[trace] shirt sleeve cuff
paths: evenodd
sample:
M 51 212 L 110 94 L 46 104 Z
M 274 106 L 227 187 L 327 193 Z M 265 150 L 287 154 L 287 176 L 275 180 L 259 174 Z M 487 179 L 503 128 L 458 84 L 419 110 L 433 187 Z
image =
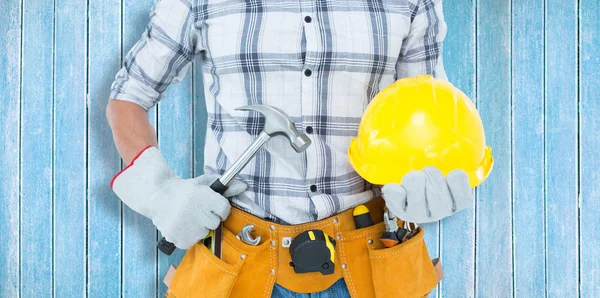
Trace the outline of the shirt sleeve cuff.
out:
M 123 93 L 121 93 L 117 91 L 111 91 L 110 98 L 114 100 L 118 100 L 130 102 L 138 105 L 147 111 L 151 108 L 154 106 L 147 103 L 149 101 L 145 101 L 138 98 L 129 94 Z

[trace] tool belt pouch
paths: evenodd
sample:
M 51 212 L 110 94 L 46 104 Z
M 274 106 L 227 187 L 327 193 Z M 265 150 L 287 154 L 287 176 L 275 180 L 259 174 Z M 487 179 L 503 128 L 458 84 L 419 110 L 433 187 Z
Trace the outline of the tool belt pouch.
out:
M 266 296 L 263 292 L 271 293 L 268 284 L 271 277 L 269 273 L 270 259 L 269 243 L 265 242 L 257 246 L 247 245 L 238 240 L 230 230 L 225 227 L 223 228 L 222 259 L 217 258 L 203 243 L 198 243 L 188 250 L 177 269 L 169 286 L 169 292 L 166 296 L 179 298 L 188 297 L 244 297 L 238 293 L 233 293 L 234 288 L 243 285 L 242 291 L 248 293 L 256 293 L 257 298 Z
M 426 296 L 429 292 L 435 288 L 438 282 L 432 261 L 428 253 L 423 237 L 423 232 L 422 230 L 411 239 L 394 247 L 377 249 L 373 247 L 369 246 L 369 254 L 372 270 L 372 278 L 375 291 L 376 297 L 393 297 L 399 293 L 406 297 L 421 297 Z M 394 285 L 392 288 L 388 285 Z
M 423 297 L 433 290 L 441 277 L 436 275 L 436 271 L 428 252 L 423 237 L 424 232 L 421 227 L 413 238 L 391 248 L 387 248 L 378 240 L 386 229 L 383 223 L 379 223 L 373 226 L 357 230 L 342 233 L 342 241 L 339 241 L 339 256 L 341 264 L 346 264 L 346 270 L 342 271 L 352 297 Z

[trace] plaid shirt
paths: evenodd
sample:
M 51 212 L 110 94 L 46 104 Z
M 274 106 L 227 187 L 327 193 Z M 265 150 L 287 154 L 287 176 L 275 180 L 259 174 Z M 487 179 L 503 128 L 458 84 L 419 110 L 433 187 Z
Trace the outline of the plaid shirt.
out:
M 306 132 L 313 144 L 303 153 L 295 153 L 285 137 L 276 137 L 268 141 L 238 177 L 249 184 L 248 190 L 232 200 L 233 205 L 259 217 L 286 224 L 297 224 L 323 219 L 367 201 L 380 194 L 379 188 L 369 185 L 356 173 L 348 162 L 347 151 L 350 141 L 356 135 L 363 111 L 378 91 L 400 78 L 424 73 L 445 78 L 442 60 L 442 41 L 446 32 L 441 0 L 352 0 L 348 1 L 330 0 L 308 1 L 251 0 L 243 1 L 161 0 L 152 9 L 150 22 L 142 38 L 127 55 L 112 87 L 111 98 L 133 102 L 147 109 L 155 105 L 162 98 L 166 87 L 183 79 L 196 55 L 201 59 L 208 120 L 205 151 L 205 172 L 222 174 L 261 131 L 265 119 L 257 113 L 234 111 L 238 106 L 262 104 L 278 107 L 288 114 L 299 130 Z

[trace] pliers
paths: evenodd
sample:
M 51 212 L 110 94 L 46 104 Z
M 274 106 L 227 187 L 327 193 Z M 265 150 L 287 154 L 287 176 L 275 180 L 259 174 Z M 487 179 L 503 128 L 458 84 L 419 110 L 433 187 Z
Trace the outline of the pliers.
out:
M 417 226 L 418 225 L 414 224 L 415 228 L 413 229 L 409 223 L 404 223 L 405 227 L 399 228 L 396 217 L 390 210 L 386 208 L 383 214 L 383 219 L 386 229 L 382 236 L 380 240 L 384 245 L 385 247 L 390 248 L 411 238 L 416 234 L 417 230 Z

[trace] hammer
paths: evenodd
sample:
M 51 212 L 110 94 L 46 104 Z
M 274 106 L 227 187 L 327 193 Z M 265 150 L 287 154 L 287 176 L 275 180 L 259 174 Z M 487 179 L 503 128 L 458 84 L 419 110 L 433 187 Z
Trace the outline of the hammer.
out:
M 307 136 L 296 129 L 295 125 L 283 111 L 277 108 L 266 105 L 253 105 L 236 108 L 236 110 L 243 111 L 255 111 L 264 115 L 265 119 L 265 123 L 262 131 L 259 135 L 253 142 L 221 177 L 214 182 L 210 187 L 214 191 L 221 194 L 225 192 L 229 184 L 249 162 L 255 155 L 258 150 L 272 137 L 278 135 L 282 135 L 288 138 L 292 147 L 296 152 L 300 153 L 306 150 L 310 146 L 311 141 Z M 220 259 L 221 253 L 222 224 L 213 232 L 211 246 L 216 256 Z M 158 243 L 158 247 L 160 251 L 167 255 L 171 255 L 177 246 L 169 242 L 163 237 Z M 209 233 L 207 239 L 211 237 Z

